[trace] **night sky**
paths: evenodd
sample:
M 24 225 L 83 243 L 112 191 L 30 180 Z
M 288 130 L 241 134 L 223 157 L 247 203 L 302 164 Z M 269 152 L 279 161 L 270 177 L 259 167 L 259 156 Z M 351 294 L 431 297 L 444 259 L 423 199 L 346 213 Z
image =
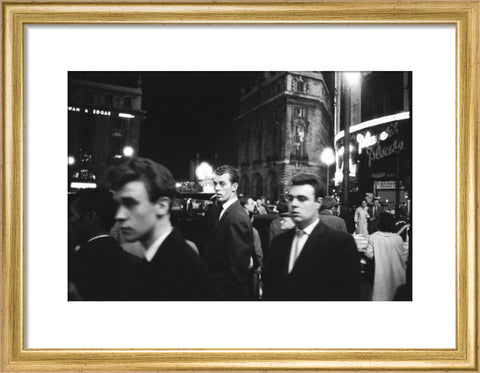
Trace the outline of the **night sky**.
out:
M 189 161 L 195 158 L 198 152 L 201 161 L 213 162 L 216 155 L 218 164 L 229 160 L 227 155 L 218 155 L 214 145 L 225 128 L 232 125 L 233 117 L 237 111 L 242 83 L 252 74 L 248 72 L 70 72 L 69 76 L 73 78 L 130 87 L 136 87 L 141 76 L 143 94 L 142 109 L 146 111 L 146 118 L 141 130 L 139 155 L 153 159 L 167 166 L 179 181 L 189 179 Z

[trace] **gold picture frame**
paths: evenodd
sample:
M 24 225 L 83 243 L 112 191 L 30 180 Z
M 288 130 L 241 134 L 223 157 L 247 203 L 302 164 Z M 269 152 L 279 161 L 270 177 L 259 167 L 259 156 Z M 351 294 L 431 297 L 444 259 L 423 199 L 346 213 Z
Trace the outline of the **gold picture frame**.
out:
M 167 3 L 101 2 L 95 3 L 18 2 L 2 1 L 3 66 L 2 173 L 1 328 L 1 371 L 160 371 L 183 370 L 391 370 L 478 371 L 478 201 L 478 186 L 479 16 L 479 1 L 409 2 L 378 1 L 374 2 L 319 2 L 243 3 L 219 2 Z M 193 349 L 189 350 L 75 349 L 26 349 L 24 343 L 25 328 L 24 309 L 25 182 L 24 107 L 24 27 L 28 24 L 189 24 L 393 24 L 450 24 L 456 27 L 456 159 L 455 163 L 456 259 L 456 347 L 451 349 L 354 349 L 350 350 L 320 349 Z

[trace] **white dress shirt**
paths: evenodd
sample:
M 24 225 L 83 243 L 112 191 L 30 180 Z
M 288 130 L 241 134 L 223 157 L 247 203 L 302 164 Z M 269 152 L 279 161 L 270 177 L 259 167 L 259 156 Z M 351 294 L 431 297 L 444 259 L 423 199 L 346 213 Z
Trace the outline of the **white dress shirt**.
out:
M 289 274 L 292 270 L 296 261 L 300 254 L 309 236 L 318 223 L 320 219 L 316 219 L 315 221 L 306 227 L 302 230 L 296 229 L 296 233 L 292 242 L 290 254 L 289 265 L 288 270 Z M 302 231 L 303 233 L 298 234 Z

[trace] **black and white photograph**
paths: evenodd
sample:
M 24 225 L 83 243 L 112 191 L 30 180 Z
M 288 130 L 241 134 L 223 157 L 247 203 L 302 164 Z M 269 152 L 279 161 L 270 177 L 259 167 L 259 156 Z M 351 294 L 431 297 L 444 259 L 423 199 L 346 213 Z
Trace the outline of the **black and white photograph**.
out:
M 412 301 L 412 71 L 68 71 L 68 234 L 68 301 Z

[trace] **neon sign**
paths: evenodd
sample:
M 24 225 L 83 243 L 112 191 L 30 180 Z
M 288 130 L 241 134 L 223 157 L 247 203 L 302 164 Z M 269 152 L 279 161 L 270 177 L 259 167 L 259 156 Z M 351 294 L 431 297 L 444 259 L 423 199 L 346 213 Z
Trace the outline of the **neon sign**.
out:
M 383 147 L 378 144 L 375 148 L 366 148 L 366 153 L 368 156 L 369 167 L 371 167 L 371 162 L 374 160 L 379 160 L 387 157 L 393 154 L 400 153 L 405 147 L 405 143 L 402 141 L 394 140 L 393 143 L 388 146 Z
M 359 154 L 363 153 L 362 152 L 362 149 L 367 148 L 377 143 L 377 136 L 375 135 L 372 136 L 368 131 L 365 135 L 365 136 L 361 134 L 358 134 L 356 138 L 359 144 Z

